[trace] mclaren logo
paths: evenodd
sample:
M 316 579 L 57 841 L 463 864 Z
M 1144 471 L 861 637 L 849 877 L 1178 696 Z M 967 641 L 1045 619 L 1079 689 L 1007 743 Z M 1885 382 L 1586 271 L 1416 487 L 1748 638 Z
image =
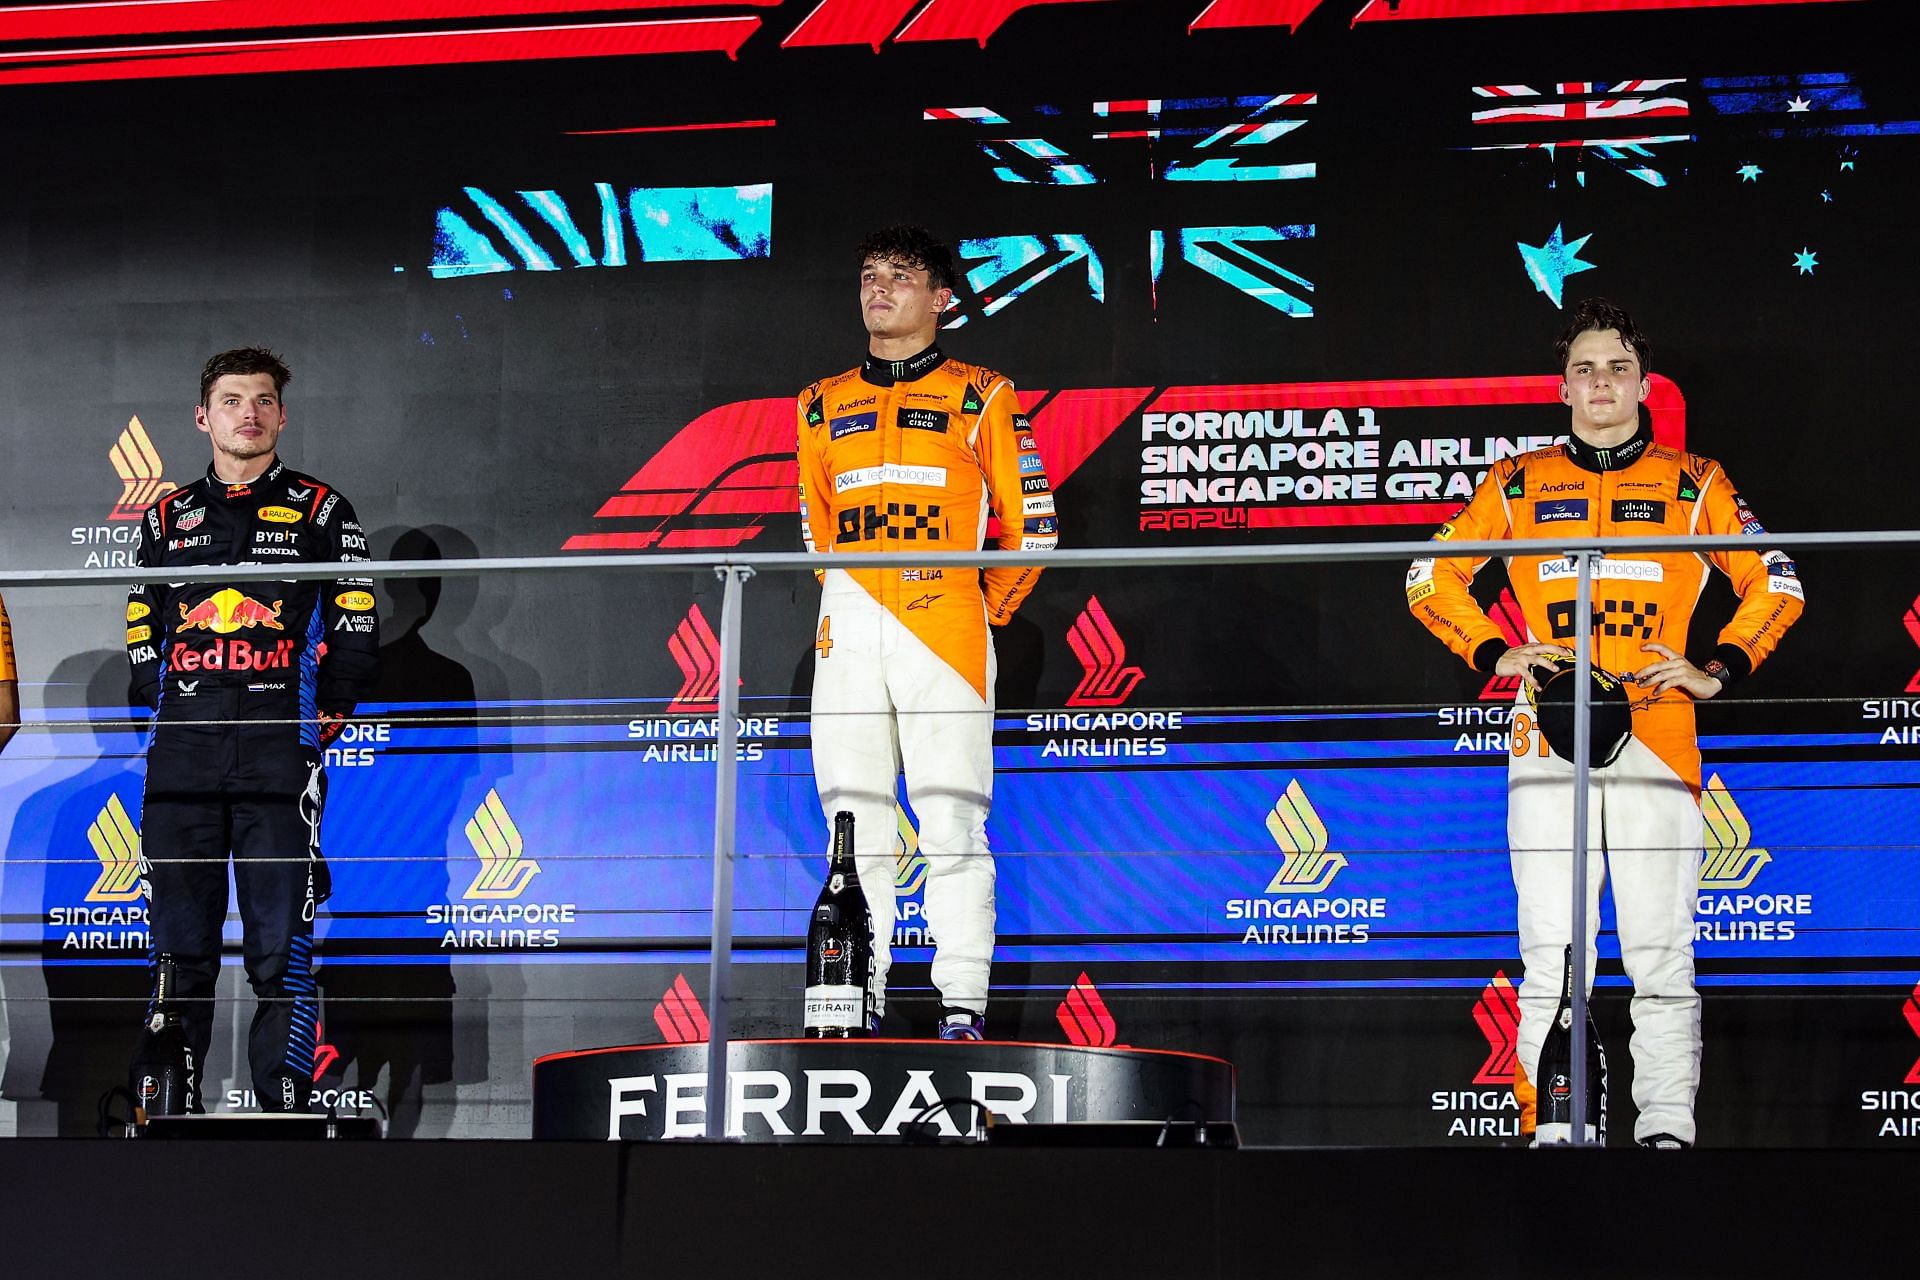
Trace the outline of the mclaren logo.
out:
M 134 415 L 109 451 L 110 460 L 123 485 L 121 497 L 109 514 L 110 521 L 137 520 L 148 505 L 178 487 L 162 478 L 162 461 L 139 417 Z
M 85 897 L 86 902 L 124 903 L 138 900 L 146 891 L 140 868 L 141 850 L 140 837 L 117 794 L 112 795 L 89 827 L 89 839 L 100 865 L 99 875 Z
M 463 896 L 469 900 L 501 900 L 518 898 L 541 868 L 537 862 L 525 856 L 522 836 L 497 792 L 490 789 L 485 799 L 466 826 L 466 835 L 480 862 L 480 868 Z
M 1773 860 L 1766 849 L 1751 847 L 1752 831 L 1749 823 L 1719 775 L 1714 774 L 1700 795 L 1706 831 L 1706 853 L 1699 882 L 1700 890 L 1716 892 L 1743 890 L 1751 886 L 1763 867 Z
M 1328 850 L 1328 831 L 1298 780 L 1294 778 L 1266 818 L 1266 826 L 1275 844 L 1285 853 L 1283 864 L 1266 887 L 1266 893 L 1318 893 L 1325 890 L 1348 861 L 1344 854 Z

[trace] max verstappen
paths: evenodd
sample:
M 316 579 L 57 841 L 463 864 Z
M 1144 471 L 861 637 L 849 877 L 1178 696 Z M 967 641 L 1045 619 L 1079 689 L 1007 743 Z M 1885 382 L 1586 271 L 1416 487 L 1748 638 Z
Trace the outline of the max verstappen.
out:
M 936 945 L 931 977 L 941 996 L 940 1038 L 983 1039 L 995 926 L 994 869 L 985 830 L 992 794 L 992 727 L 996 663 L 990 627 L 1007 623 L 1038 580 L 1038 567 L 826 570 L 816 640 L 811 736 L 817 787 L 828 822 L 840 809 L 854 813 L 858 872 L 873 915 L 875 1022 L 884 1009 L 894 911 L 897 778 L 903 770 L 926 864 L 925 912 Z M 863 365 L 807 387 L 797 404 L 801 524 L 806 548 L 820 553 L 981 550 L 990 516 L 999 519 L 999 549 L 1046 552 L 1058 541 L 1054 499 L 1035 440 L 1008 378 L 990 369 L 950 359 L 934 343 L 936 328 L 953 295 L 954 268 L 950 251 L 919 227 L 892 227 L 869 236 L 859 247 L 859 307 L 870 340 Z
M 1778 550 L 1736 548 L 1701 553 L 1635 553 L 1604 557 L 1595 567 L 1592 604 L 1593 665 L 1632 681 L 1631 732 L 1615 761 L 1591 774 L 1586 974 L 1591 985 L 1602 879 L 1611 874 L 1622 963 L 1633 986 L 1631 1047 L 1637 1140 L 1645 1147 L 1691 1146 L 1702 1053 L 1692 941 L 1702 847 L 1701 764 L 1693 704 L 1722 694 L 1770 655 L 1804 607 L 1795 563 Z M 1638 410 L 1649 394 L 1650 345 L 1625 311 L 1598 298 L 1581 302 L 1554 346 L 1572 429 L 1566 444 L 1496 462 L 1467 505 L 1433 536 L 1440 542 L 1677 535 L 1765 535 L 1718 461 L 1655 443 Z M 1555 1009 L 1571 934 L 1572 764 L 1555 752 L 1524 701 L 1512 714 L 1508 828 L 1523 968 L 1515 1079 L 1523 1135 L 1535 1136 L 1537 1072 L 1545 1034 Z M 1510 645 L 1468 591 L 1485 560 L 1442 557 L 1415 561 L 1407 578 L 1407 603 L 1416 618 L 1476 670 L 1521 678 L 1530 690 L 1573 654 L 1577 580 L 1567 556 L 1548 554 L 1514 552 L 1505 558 L 1507 576 L 1530 633 L 1525 643 Z M 1741 602 L 1696 661 L 1686 656 L 1692 612 L 1712 567 L 1727 575 Z M 1542 1131 L 1537 1142 L 1561 1141 L 1567 1135 Z
M 149 753 L 142 818 L 142 864 L 149 896 L 152 957 L 174 958 L 191 1059 L 190 1111 L 202 1110 L 197 1073 L 209 1047 L 227 901 L 227 858 L 231 852 L 242 923 L 244 967 L 258 1001 L 248 1045 L 254 1091 L 263 1110 L 298 1111 L 308 1106 L 314 1062 L 317 1012 L 312 966 L 314 913 L 331 889 L 319 842 L 324 796 L 323 749 L 376 680 L 378 633 L 370 580 L 277 581 L 265 577 L 244 583 L 144 586 L 130 592 L 125 619 L 134 697 L 157 711 Z M 283 397 L 290 370 L 270 351 L 246 347 L 217 354 L 204 365 L 195 425 L 211 439 L 213 460 L 205 476 L 154 504 L 144 514 L 136 558 L 141 567 L 197 566 L 367 560 L 367 540 L 351 506 L 339 492 L 277 459 L 277 443 L 288 422 Z

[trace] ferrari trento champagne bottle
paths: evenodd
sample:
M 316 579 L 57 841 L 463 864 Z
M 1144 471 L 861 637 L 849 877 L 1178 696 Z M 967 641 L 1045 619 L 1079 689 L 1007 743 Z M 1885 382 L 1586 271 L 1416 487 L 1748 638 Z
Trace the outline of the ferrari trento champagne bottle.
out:
M 133 1066 L 131 1084 L 138 1107 L 145 1117 L 185 1115 L 194 1107 L 194 1070 L 192 1054 L 185 1037 L 184 1019 L 178 1003 L 176 963 L 171 957 L 162 955 L 158 960 L 155 995 L 147 1025 L 148 1034 L 140 1058 Z
M 1571 1142 L 1572 1096 L 1571 1043 L 1573 985 L 1574 981 L 1572 945 L 1564 949 L 1564 972 L 1561 996 L 1542 1048 L 1538 1081 L 1537 1145 L 1551 1145 Z M 1589 1008 L 1586 1025 L 1586 1091 L 1585 1140 L 1591 1143 L 1605 1145 L 1607 1116 L 1607 1071 L 1605 1054 Z
M 813 909 L 808 930 L 804 1033 L 808 1038 L 848 1038 L 869 1036 L 871 999 L 868 987 L 873 963 L 872 917 L 854 863 L 854 815 L 844 810 L 836 813 L 828 876 Z

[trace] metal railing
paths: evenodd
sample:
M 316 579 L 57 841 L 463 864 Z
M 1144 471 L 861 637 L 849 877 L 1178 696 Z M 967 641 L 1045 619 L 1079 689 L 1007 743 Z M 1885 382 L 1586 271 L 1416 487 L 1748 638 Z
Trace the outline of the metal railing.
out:
M 655 572 L 713 569 L 723 586 L 719 674 L 707 1080 L 706 1135 L 712 1141 L 725 1137 L 738 765 L 736 757 L 744 585 L 759 572 L 873 568 L 947 568 L 1042 565 L 1051 569 L 1473 559 L 1564 554 L 1577 571 L 1576 618 L 1590 617 L 1595 567 L 1610 553 L 1696 553 L 1737 548 L 1787 551 L 1804 548 L 1920 547 L 1920 530 L 1716 536 L 1611 537 L 1482 541 L 1414 541 L 1319 543 L 1244 547 L 1055 550 L 1042 557 L 1023 552 L 801 553 L 588 555 L 217 566 L 194 568 L 0 571 L 0 586 L 112 586 L 259 581 L 265 569 L 273 580 L 440 578 L 465 574 Z M 1571 886 L 1573 977 L 1571 1040 L 1572 1143 L 1585 1146 L 1587 987 L 1586 950 L 1592 646 L 1590 627 L 1576 627 L 1575 740 Z

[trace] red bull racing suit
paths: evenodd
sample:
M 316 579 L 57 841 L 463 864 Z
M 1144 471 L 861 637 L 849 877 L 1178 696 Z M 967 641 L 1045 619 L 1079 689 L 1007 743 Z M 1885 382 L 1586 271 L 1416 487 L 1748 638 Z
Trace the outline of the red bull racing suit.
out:
M 143 518 L 136 562 L 143 567 L 259 564 L 262 579 L 234 584 L 150 585 L 128 595 L 126 640 L 135 697 L 157 711 L 148 760 L 141 833 L 153 955 L 174 956 L 194 1067 L 206 1060 L 227 903 L 227 858 L 231 852 L 243 930 L 243 962 L 258 1003 L 248 1042 L 255 1093 L 265 1110 L 303 1110 L 310 1092 L 316 1045 L 317 1002 L 312 962 L 314 911 L 329 889 L 319 844 L 325 791 L 320 714 L 348 715 L 377 677 L 377 622 L 370 580 L 274 581 L 268 575 L 275 562 L 366 560 L 367 540 L 350 504 L 336 490 L 277 462 L 250 484 L 228 485 L 211 473 L 148 508 Z
M 1702 851 L 1701 766 L 1692 696 L 1677 688 L 1650 695 L 1632 685 L 1632 737 L 1612 766 L 1593 771 L 1589 804 L 1588 973 L 1591 982 L 1602 880 L 1610 868 L 1623 966 L 1634 987 L 1632 1051 L 1637 1138 L 1666 1133 L 1692 1144 L 1701 1052 L 1699 1000 L 1694 986 L 1693 925 Z M 1466 506 L 1434 535 L 1437 541 L 1766 533 L 1716 461 L 1654 443 L 1646 429 L 1612 449 L 1596 449 L 1578 440 L 1496 463 Z M 1661 659 L 1641 646 L 1653 640 L 1685 653 L 1693 609 L 1712 565 L 1729 577 L 1741 603 L 1699 666 L 1729 686 L 1764 661 L 1804 608 L 1796 566 L 1783 552 L 1741 549 L 1705 553 L 1635 553 L 1606 557 L 1595 566 L 1592 595 L 1593 663 L 1617 675 L 1637 671 Z M 1563 949 L 1570 941 L 1572 765 L 1551 753 L 1522 693 L 1511 720 L 1508 827 L 1523 965 L 1516 1083 L 1525 1132 L 1533 1130 L 1534 1076 L 1563 975 Z M 1485 559 L 1440 558 L 1416 560 L 1406 579 L 1413 615 L 1475 669 L 1489 672 L 1510 645 L 1468 591 Z M 1565 555 L 1509 555 L 1505 568 L 1532 641 L 1575 646 L 1576 573 Z
M 883 1011 L 895 911 L 896 784 L 902 768 L 927 867 L 924 911 L 937 945 L 931 976 L 945 1006 L 982 1015 L 986 1007 L 995 926 L 994 871 L 985 829 L 992 796 L 992 735 L 995 657 L 989 626 L 1007 623 L 1037 581 L 1038 567 L 825 571 L 817 635 L 811 737 L 818 791 L 828 823 L 840 809 L 854 813 L 858 870 L 872 910 L 876 952 L 872 983 L 877 1011 Z M 1009 380 L 994 371 L 952 360 L 934 346 L 907 361 L 876 361 L 809 386 L 798 399 L 798 450 L 803 537 L 809 551 L 832 552 L 979 550 L 986 544 L 989 515 L 998 519 L 1000 549 L 1046 552 L 1058 541 L 1054 498 L 1035 440 Z

